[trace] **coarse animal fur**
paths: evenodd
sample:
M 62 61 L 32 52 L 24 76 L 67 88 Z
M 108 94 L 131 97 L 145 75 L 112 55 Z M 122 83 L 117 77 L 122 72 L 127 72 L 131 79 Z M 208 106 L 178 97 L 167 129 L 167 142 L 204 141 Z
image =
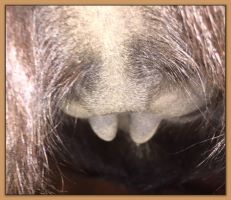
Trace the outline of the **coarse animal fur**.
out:
M 225 6 L 6 6 L 6 194 L 225 194 L 225 26 Z M 119 129 L 115 138 L 111 141 L 102 141 L 92 130 L 87 120 L 93 116 L 119 115 L 150 112 L 161 120 L 154 136 L 147 141 L 138 145 L 132 141 L 126 129 Z M 122 120 L 126 127 L 130 122 Z

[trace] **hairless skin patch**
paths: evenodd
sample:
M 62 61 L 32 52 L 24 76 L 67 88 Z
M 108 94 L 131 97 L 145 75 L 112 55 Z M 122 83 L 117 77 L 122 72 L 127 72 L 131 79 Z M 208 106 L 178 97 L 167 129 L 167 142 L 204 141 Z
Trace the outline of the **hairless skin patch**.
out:
M 98 116 L 92 117 L 89 120 L 89 122 L 92 128 L 96 134 L 97 135 L 102 139 L 106 141 L 110 141 L 114 139 L 116 135 L 117 132 L 118 120 L 116 115 L 111 114 L 111 115 Z
M 149 113 L 126 113 L 128 114 L 124 114 L 131 120 L 127 121 L 129 122 L 129 127 L 119 127 L 121 128 L 125 131 L 129 131 L 131 139 L 137 144 L 141 144 L 146 142 L 151 139 L 154 134 L 155 134 L 158 127 L 162 119 L 158 117 L 153 114 Z M 111 114 L 109 115 L 97 116 L 91 117 L 89 118 L 89 122 L 92 128 L 96 134 L 97 135 L 102 139 L 106 141 L 110 141 L 114 139 L 116 135 L 118 126 L 119 116 L 120 115 L 115 114 Z

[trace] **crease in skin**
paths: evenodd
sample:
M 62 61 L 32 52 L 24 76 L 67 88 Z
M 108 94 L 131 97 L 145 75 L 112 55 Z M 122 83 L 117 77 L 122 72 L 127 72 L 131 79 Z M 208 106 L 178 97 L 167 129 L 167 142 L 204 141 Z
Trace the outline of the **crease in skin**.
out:
M 129 119 L 124 127 L 118 127 L 120 128 L 124 129 L 125 132 L 129 132 L 130 136 L 134 143 L 138 145 L 149 141 L 153 136 L 155 134 L 158 127 L 162 119 L 159 117 L 153 114 L 149 113 L 131 113 L 125 115 L 129 115 Z M 112 141 L 116 136 L 118 126 L 119 116 L 116 115 L 118 114 L 109 114 L 111 115 L 95 116 L 89 118 L 89 122 L 93 130 L 98 137 L 105 141 Z

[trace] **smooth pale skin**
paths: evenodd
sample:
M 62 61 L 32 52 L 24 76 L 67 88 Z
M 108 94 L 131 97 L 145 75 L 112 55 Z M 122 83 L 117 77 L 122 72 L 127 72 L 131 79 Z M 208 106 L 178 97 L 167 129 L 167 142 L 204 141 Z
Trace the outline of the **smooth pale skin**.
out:
M 131 113 L 129 117 L 130 121 L 129 119 L 127 126 L 129 127 L 119 127 L 121 128 L 125 131 L 129 132 L 132 139 L 136 144 L 141 144 L 146 142 L 151 139 L 154 134 L 155 134 L 158 127 L 162 119 L 158 117 L 153 114 L 149 113 Z M 112 141 L 116 136 L 117 131 L 118 127 L 118 121 L 119 116 L 115 114 L 111 114 L 107 115 L 90 117 L 89 122 L 93 130 L 97 136 L 105 141 Z M 124 117 L 123 120 L 125 119 Z

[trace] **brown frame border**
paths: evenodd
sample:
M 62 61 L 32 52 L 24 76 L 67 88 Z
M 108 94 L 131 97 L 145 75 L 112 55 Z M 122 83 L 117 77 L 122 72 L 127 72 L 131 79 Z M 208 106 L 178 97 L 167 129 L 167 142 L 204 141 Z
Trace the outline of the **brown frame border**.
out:
M 135 0 L 125 0 L 127 1 L 119 0 L 84 0 L 39 0 L 35 1 L 25 0 L 1 0 L 0 3 L 0 64 L 0 92 L 0 102 L 0 143 L 1 141 L 0 150 L 1 165 L 0 176 L 0 199 L 36 199 L 48 199 L 52 198 L 63 199 L 90 199 L 125 199 L 130 200 L 139 199 L 164 199 L 162 200 L 177 199 L 231 199 L 231 183 L 230 185 L 231 160 L 229 152 L 230 152 L 230 135 L 231 130 L 229 113 L 231 113 L 231 108 L 229 102 L 231 102 L 230 98 L 231 92 L 230 86 L 231 82 L 231 76 L 229 68 L 231 64 L 231 45 L 230 41 L 231 35 L 231 30 L 230 26 L 231 22 L 231 1 L 227 0 L 207 0 L 203 1 L 197 0 L 183 0 L 179 1 L 173 0 L 141 0 L 143 1 Z M 193 196 L 189 195 L 161 195 L 139 196 L 129 195 L 125 196 L 121 195 L 105 195 L 107 196 L 95 195 L 91 196 L 85 195 L 39 195 L 5 195 L 5 5 L 20 5 L 43 4 L 41 5 L 51 4 L 85 4 L 83 5 L 92 4 L 90 5 L 97 4 L 105 5 L 112 4 L 122 5 L 139 4 L 153 4 L 166 5 L 170 4 L 197 5 L 212 5 L 219 4 L 226 5 L 226 74 L 226 120 L 227 124 L 226 133 L 226 151 L 227 165 L 226 170 L 227 174 L 226 195 L 197 195 Z

